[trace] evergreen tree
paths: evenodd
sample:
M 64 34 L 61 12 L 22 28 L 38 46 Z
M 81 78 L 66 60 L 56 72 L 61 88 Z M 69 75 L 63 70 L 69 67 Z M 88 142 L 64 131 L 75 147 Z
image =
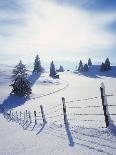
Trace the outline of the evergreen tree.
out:
M 60 72 L 64 72 L 64 70 L 63 66 L 60 65 L 59 69 L 56 71 Z
M 100 69 L 101 72 L 104 72 L 105 70 L 105 64 L 102 62 Z
M 27 96 L 31 94 L 31 88 L 29 80 L 27 78 L 27 73 L 26 73 L 27 71 L 25 66 L 22 62 L 21 60 L 18 65 L 17 65 L 13 71 L 15 77 L 14 79 L 14 83 L 9 86 L 12 86 L 13 87 L 12 90 L 11 94 L 14 94 L 20 96 Z
M 15 66 L 15 69 L 13 69 L 13 75 L 14 79 L 19 75 L 26 76 L 27 75 L 26 72 L 27 72 L 26 67 L 22 62 L 22 60 L 18 61 L 20 62 Z
M 50 76 L 53 77 L 57 74 L 56 73 L 54 62 L 52 61 L 50 65 Z
M 90 58 L 88 60 L 88 66 L 92 66 L 92 62 Z
M 39 73 L 42 72 L 42 68 L 41 63 L 39 56 L 40 55 L 36 55 L 35 61 L 34 64 L 34 68 L 33 72 Z
M 102 63 L 100 69 L 101 72 L 107 71 L 111 69 L 110 62 L 108 58 L 105 60 L 105 63 Z
M 83 68 L 83 71 L 87 72 L 89 69 L 88 65 L 86 63 Z
M 13 87 L 11 94 L 14 94 L 18 96 L 29 96 L 31 94 L 31 90 L 30 83 L 27 79 L 27 78 L 21 75 L 18 75 L 15 80 L 13 84 L 10 85 Z
M 105 61 L 105 71 L 107 71 L 111 69 L 109 58 L 108 57 Z
M 79 64 L 78 71 L 83 71 L 83 64 L 81 60 L 80 60 Z

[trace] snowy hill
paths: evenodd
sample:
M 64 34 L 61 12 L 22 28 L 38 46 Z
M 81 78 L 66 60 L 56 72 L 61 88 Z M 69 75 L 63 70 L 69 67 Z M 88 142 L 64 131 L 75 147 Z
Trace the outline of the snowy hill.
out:
M 13 115 L 12 120 L 9 116 L 3 117 L 3 112 L 1 109 L 0 118 L 0 155 L 7 155 L 5 154 L 14 155 L 18 154 L 21 155 L 39 155 L 37 154 L 44 155 L 60 155 L 58 154 L 64 155 L 68 154 L 69 155 L 91 155 L 95 154 L 104 155 L 104 154 L 111 155 L 115 155 L 116 149 L 116 102 L 116 86 L 115 88 L 116 80 L 116 67 L 112 67 L 111 71 L 103 73 L 99 72 L 99 66 L 93 66 L 89 72 L 83 73 L 75 72 L 77 73 L 65 72 L 60 74 L 60 80 L 54 80 L 48 77 L 48 73 L 44 73 L 41 77 L 31 77 L 33 81 L 32 92 L 33 92 L 30 98 L 24 98 L 9 96 L 11 89 L 9 85 L 11 82 L 11 72 L 0 72 L 0 103 L 0 107 L 9 112 L 12 111 Z M 105 123 L 102 104 L 101 100 L 100 87 L 102 81 L 105 85 L 106 93 L 105 101 L 107 101 L 109 113 L 110 113 L 111 120 L 109 128 L 105 129 Z M 65 96 L 66 102 L 66 108 L 68 123 L 64 125 L 63 107 L 61 98 Z M 43 105 L 43 107 L 47 123 L 43 124 L 41 113 L 40 105 Z M 31 115 L 32 122 L 30 124 L 29 118 L 23 118 L 26 111 L 30 111 Z M 34 111 L 38 112 L 37 113 L 37 124 L 35 125 Z M 17 112 L 18 114 L 18 120 L 17 117 Z

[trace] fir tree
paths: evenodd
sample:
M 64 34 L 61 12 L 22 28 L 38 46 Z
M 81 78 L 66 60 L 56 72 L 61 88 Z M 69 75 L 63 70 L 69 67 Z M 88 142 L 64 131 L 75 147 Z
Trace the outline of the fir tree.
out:
M 108 57 L 105 61 L 105 71 L 107 71 L 111 69 L 109 58 Z
M 26 72 L 27 72 L 26 67 L 22 62 L 22 60 L 18 61 L 20 62 L 15 66 L 15 69 L 13 69 L 13 76 L 14 80 L 18 75 L 26 76 L 27 75 Z
M 102 62 L 100 69 L 101 72 L 104 72 L 105 70 L 105 64 Z
M 33 72 L 39 73 L 42 72 L 42 68 L 41 63 L 39 56 L 40 55 L 36 55 L 35 61 L 34 64 L 34 68 Z
M 79 64 L 78 71 L 83 71 L 83 64 L 81 60 L 80 60 Z
M 64 72 L 64 70 L 63 66 L 60 65 L 59 69 L 56 71 L 60 72 Z
M 12 90 L 11 94 L 14 94 L 20 96 L 27 96 L 31 94 L 31 88 L 29 80 L 27 78 L 27 73 L 26 73 L 27 71 L 25 66 L 22 62 L 21 60 L 18 65 L 17 65 L 13 71 L 15 77 L 14 79 L 14 83 L 9 86 L 12 86 L 13 87 Z
M 92 66 L 92 62 L 90 58 L 88 60 L 88 66 Z
M 100 69 L 101 72 L 107 71 L 111 69 L 110 62 L 108 58 L 105 60 L 105 63 L 102 63 Z
M 29 96 L 31 94 L 31 90 L 30 83 L 27 79 L 27 78 L 21 75 L 18 75 L 13 84 L 10 85 L 13 87 L 11 94 L 13 94 L 19 96 Z
M 89 69 L 88 65 L 86 63 L 83 68 L 83 71 L 87 72 Z
M 53 77 L 57 74 L 56 73 L 54 62 L 52 61 L 50 65 L 50 76 Z

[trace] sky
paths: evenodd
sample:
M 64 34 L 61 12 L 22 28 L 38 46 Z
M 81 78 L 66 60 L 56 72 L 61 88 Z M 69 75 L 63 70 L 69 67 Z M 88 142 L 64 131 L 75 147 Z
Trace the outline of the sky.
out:
M 36 54 L 39 54 L 41 59 L 48 62 L 52 60 L 62 62 L 64 61 L 68 63 L 77 62 L 81 59 L 86 62 L 89 57 L 95 62 L 99 63 L 106 60 L 104 59 L 108 56 L 113 64 L 116 64 L 115 57 L 116 59 L 116 0 L 0 0 L 0 64 L 15 64 L 21 59 L 26 63 L 31 63 L 34 59 Z

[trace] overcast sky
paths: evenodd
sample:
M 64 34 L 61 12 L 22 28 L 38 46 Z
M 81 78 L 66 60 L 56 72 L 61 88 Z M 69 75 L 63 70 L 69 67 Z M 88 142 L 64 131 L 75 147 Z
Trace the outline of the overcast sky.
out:
M 116 0 L 0 0 L 0 64 L 5 63 L 16 63 L 19 59 L 23 59 L 26 63 L 30 63 L 34 58 L 36 54 L 39 54 L 42 60 L 49 61 L 53 60 L 56 61 L 79 61 L 79 59 L 85 60 L 89 57 L 93 58 L 95 62 L 102 61 L 108 56 L 114 64 L 115 63 L 116 55 Z

